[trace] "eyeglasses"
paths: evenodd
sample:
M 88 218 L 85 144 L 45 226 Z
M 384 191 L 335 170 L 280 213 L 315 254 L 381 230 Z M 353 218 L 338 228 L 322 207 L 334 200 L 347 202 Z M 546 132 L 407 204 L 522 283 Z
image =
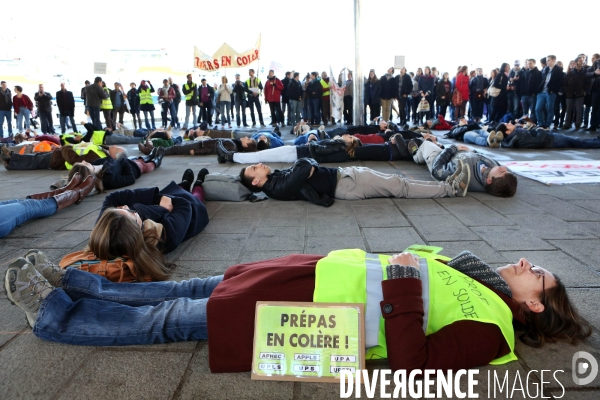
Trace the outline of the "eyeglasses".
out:
M 545 302 L 545 271 L 540 267 L 533 265 L 531 269 L 531 270 L 536 276 L 541 277 L 542 277 L 542 297 L 541 301 L 543 305 Z

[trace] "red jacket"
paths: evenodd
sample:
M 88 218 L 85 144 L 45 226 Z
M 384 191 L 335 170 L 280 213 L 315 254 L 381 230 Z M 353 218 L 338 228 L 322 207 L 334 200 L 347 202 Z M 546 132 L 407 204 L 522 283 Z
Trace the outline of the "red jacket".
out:
M 33 110 L 33 104 L 31 100 L 27 95 L 23 94 L 21 98 L 19 98 L 15 95 L 13 98 L 13 105 L 15 114 L 18 114 L 20 110 L 20 107 L 24 107 L 30 110 L 30 111 Z
M 354 134 L 353 136 L 359 139 L 364 144 L 381 144 L 385 143 L 385 141 L 383 137 L 377 134 Z
M 456 77 L 455 87 L 458 89 L 462 96 L 462 101 L 465 102 L 469 100 L 469 77 L 464 75 L 465 74 L 461 74 Z
M 285 257 L 234 266 L 227 269 L 223 280 L 212 293 L 207 304 L 208 327 L 209 367 L 213 373 L 230 372 L 242 372 L 251 370 L 255 307 L 256 301 L 282 301 L 311 302 L 313 298 L 316 262 L 324 256 L 316 255 L 294 254 Z M 423 317 L 422 284 L 420 280 L 411 278 L 382 281 L 384 301 L 380 304 L 391 304 L 394 310 L 388 314 L 384 313 L 389 366 L 394 370 L 401 369 L 450 369 L 455 370 L 487 365 L 491 361 L 508 353 L 509 348 L 498 326 L 469 320 L 456 322 L 427 337 L 423 330 Z M 505 295 L 495 291 L 510 307 L 516 319 L 524 323 L 518 312 L 518 305 Z
M 266 102 L 280 102 L 281 97 L 281 93 L 284 88 L 283 84 L 277 77 L 273 80 L 267 80 L 264 84 L 264 92 Z

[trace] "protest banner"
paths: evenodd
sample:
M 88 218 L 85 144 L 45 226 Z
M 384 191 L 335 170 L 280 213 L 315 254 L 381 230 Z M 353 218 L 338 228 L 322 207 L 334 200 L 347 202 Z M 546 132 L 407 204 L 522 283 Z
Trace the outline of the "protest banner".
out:
M 257 380 L 268 380 L 324 382 L 339 383 L 341 371 L 346 370 L 354 374 L 357 370 L 364 369 L 365 350 L 364 339 L 364 304 L 281 302 L 257 302 L 256 307 L 252 373 L 251 378 Z
M 251 48 L 242 52 L 235 51 L 232 47 L 225 43 L 211 56 L 206 54 L 194 46 L 194 68 L 195 68 L 207 71 L 216 71 L 222 68 L 238 68 L 247 66 L 260 59 L 260 52 L 261 36 L 259 33 L 259 36 L 254 47 Z
M 330 88 L 331 110 L 331 114 L 332 118 L 336 121 L 343 119 L 343 100 L 345 91 L 345 87 L 340 87 L 337 83 L 333 74 L 331 67 L 330 68 Z
M 553 184 L 590 183 L 600 183 L 600 161 L 560 160 L 553 160 L 551 161 L 516 161 L 506 162 L 505 165 L 513 172 L 517 174 L 543 183 L 548 185 Z

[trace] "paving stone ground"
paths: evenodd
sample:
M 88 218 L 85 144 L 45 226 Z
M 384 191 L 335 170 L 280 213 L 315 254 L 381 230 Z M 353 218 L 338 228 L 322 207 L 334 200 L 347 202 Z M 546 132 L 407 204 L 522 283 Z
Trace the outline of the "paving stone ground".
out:
M 297 253 L 324 253 L 341 248 L 359 248 L 372 252 L 387 253 L 398 252 L 416 242 L 444 247 L 444 254 L 453 255 L 465 249 L 472 251 L 495 267 L 525 257 L 558 273 L 567 286 L 571 297 L 581 312 L 596 328 L 589 342 L 580 345 L 550 344 L 541 349 L 532 349 L 517 342 L 516 351 L 520 360 L 503 366 L 480 368 L 478 391 L 480 398 L 488 398 L 488 374 L 502 376 L 508 371 L 511 389 L 518 372 L 524 386 L 529 372 L 531 398 L 539 398 L 534 386 L 544 380 L 544 397 L 555 396 L 573 400 L 600 399 L 600 376 L 585 387 L 575 385 L 572 378 L 572 357 L 576 351 L 587 351 L 600 361 L 600 264 L 598 256 L 600 241 L 600 185 L 548 186 L 520 177 L 518 195 L 509 199 L 494 198 L 484 193 L 469 193 L 466 198 L 425 200 L 375 199 L 360 201 L 337 201 L 333 207 L 326 209 L 303 202 L 282 202 L 273 200 L 257 203 L 207 202 L 211 222 L 204 232 L 184 243 L 168 257 L 178 265 L 172 279 L 179 280 L 223 273 L 229 265 Z M 79 347 L 43 342 L 32 335 L 22 312 L 7 302 L 2 292 L 0 303 L 0 399 L 339 399 L 339 386 L 330 384 L 251 381 L 249 373 L 211 374 L 208 368 L 208 347 L 205 341 L 121 348 Z M 41 249 L 57 262 L 68 252 L 81 249 L 85 246 L 105 194 L 87 198 L 82 204 L 65 209 L 51 217 L 27 223 L 0 241 L 0 272 L 2 277 L 8 264 L 31 248 Z M 216 156 L 175 156 L 166 158 L 158 170 L 139 179 L 133 187 L 165 186 L 172 180 L 179 181 L 184 170 L 206 167 L 212 172 L 238 174 L 240 165 L 216 163 Z M 0 200 L 19 198 L 43 190 L 65 173 L 58 171 L 7 171 L 0 167 Z M 476 148 L 501 160 L 599 160 L 600 153 L 593 150 L 560 150 L 526 151 Z M 430 179 L 425 167 L 405 162 L 358 162 L 363 166 L 422 179 Z M 562 387 L 546 371 L 542 377 L 542 370 L 564 370 L 556 375 Z M 282 137 L 290 142 L 294 138 L 286 127 Z M 512 398 L 526 398 L 521 391 L 515 391 Z M 139 154 L 134 146 L 128 146 L 131 155 Z M 506 390 L 496 398 L 511 398 Z M 368 368 L 385 368 L 385 364 L 377 363 Z M 287 165 L 272 164 L 276 169 Z

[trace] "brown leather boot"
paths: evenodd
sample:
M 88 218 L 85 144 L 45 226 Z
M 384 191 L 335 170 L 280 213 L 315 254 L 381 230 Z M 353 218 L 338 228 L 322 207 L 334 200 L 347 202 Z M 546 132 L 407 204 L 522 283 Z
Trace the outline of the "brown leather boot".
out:
M 58 207 L 57 211 L 62 209 L 73 204 L 78 204 L 93 190 L 94 186 L 94 178 L 90 175 L 79 184 L 78 186 L 71 190 L 66 191 L 53 197 L 57 203 Z
M 95 186 L 95 182 L 94 177 L 90 175 L 79 184 L 74 190 L 79 192 L 79 199 L 76 204 L 78 204 L 93 190 Z
M 81 176 L 79 173 L 75 173 L 70 181 L 66 185 L 61 188 L 52 191 L 41 193 L 30 195 L 26 197 L 29 199 L 46 199 L 55 196 L 64 192 L 72 189 L 80 185 L 81 181 Z
M 146 146 L 145 143 L 140 142 L 139 144 L 138 142 L 138 147 L 139 151 L 146 155 L 147 155 L 150 153 L 151 149 Z

